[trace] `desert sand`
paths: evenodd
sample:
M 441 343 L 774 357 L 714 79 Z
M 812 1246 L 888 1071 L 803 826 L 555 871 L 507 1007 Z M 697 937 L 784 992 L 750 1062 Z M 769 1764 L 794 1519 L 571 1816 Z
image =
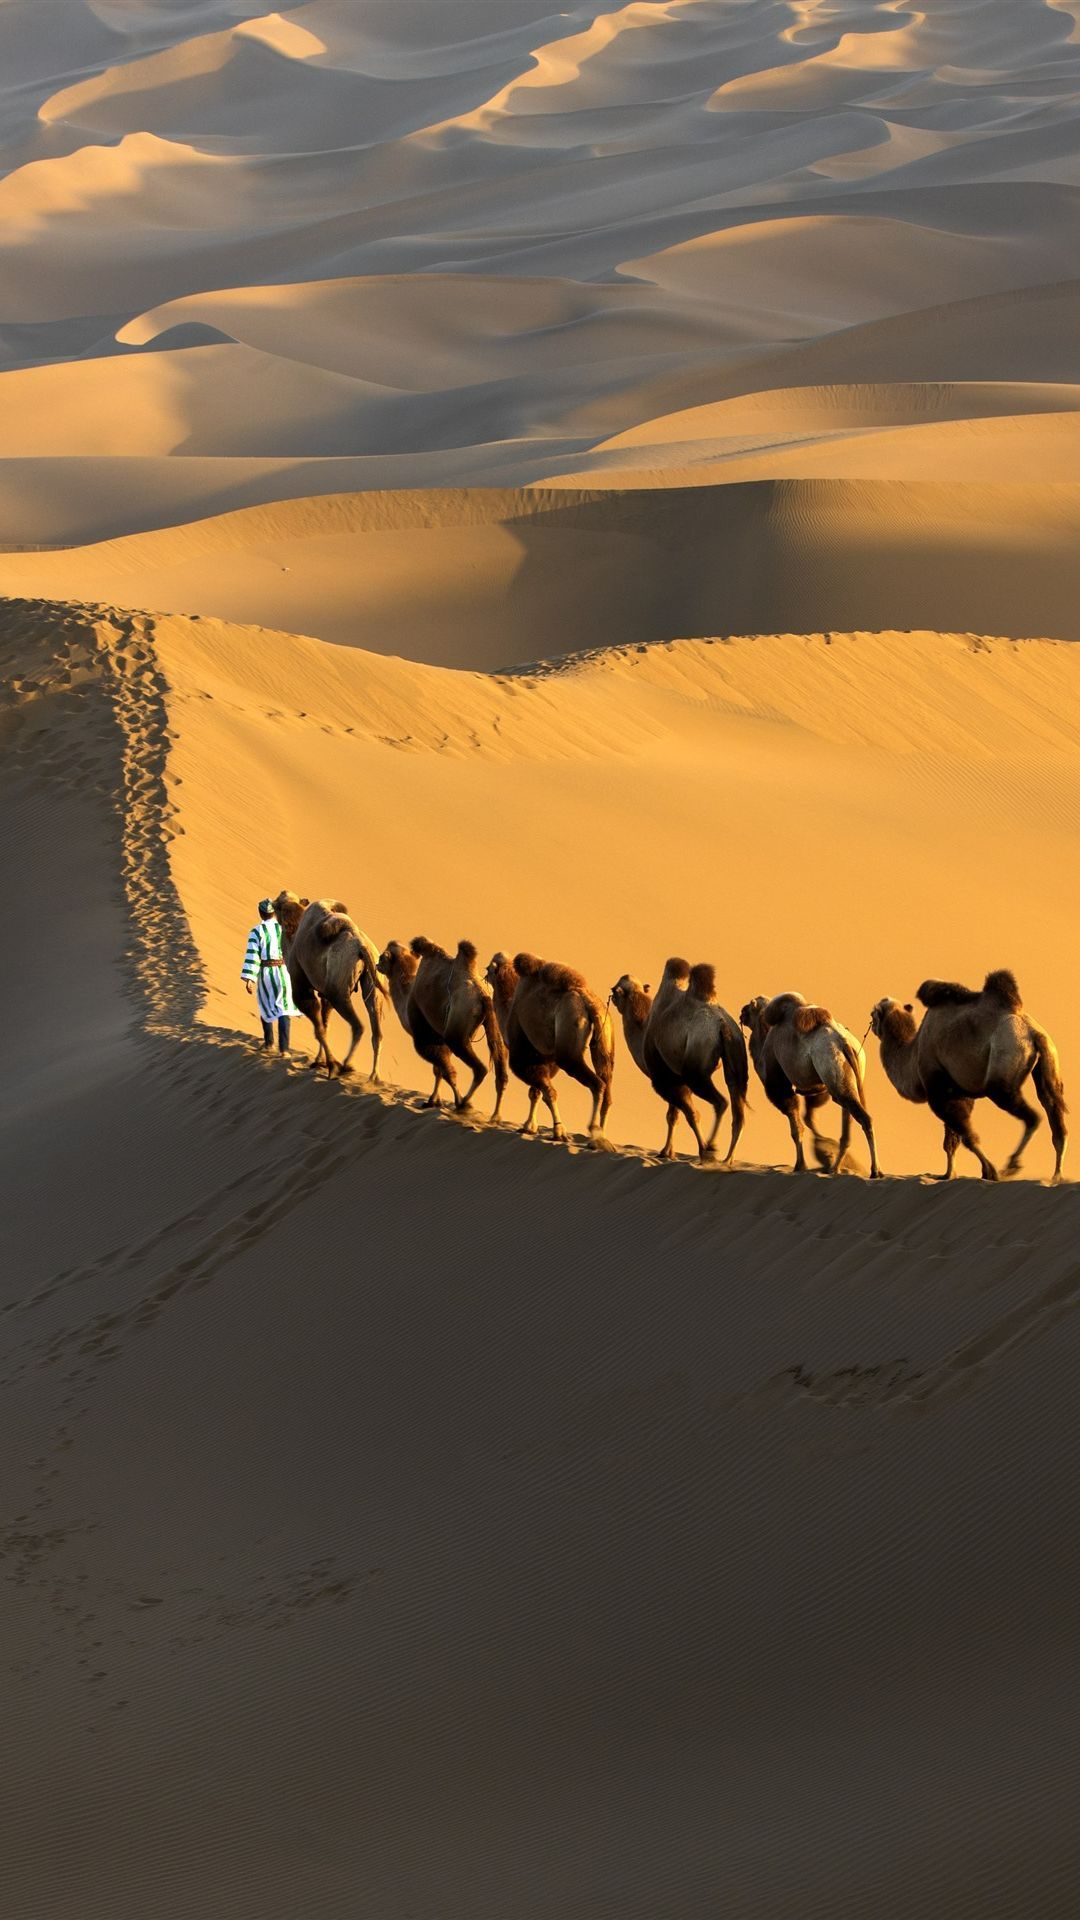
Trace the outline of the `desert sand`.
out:
M 655 983 L 669 953 L 715 962 L 723 1002 L 798 988 L 862 1035 L 877 997 L 1010 966 L 1077 1085 L 1075 850 L 1080 819 L 1079 13 L 1064 0 L 902 7 L 698 0 L 548 10 L 532 0 L 317 0 L 271 15 L 238 0 L 7 0 L 0 8 L 0 778 L 8 908 L 0 1212 L 5 1829 L 0 1909 L 48 1920 L 599 1920 L 599 1916 L 1029 1920 L 1075 1913 L 1077 1187 L 1055 1188 L 1044 1126 L 1017 1181 L 940 1183 L 941 1127 L 889 1087 L 870 1040 L 866 1087 L 887 1179 L 792 1177 L 788 1130 L 755 1081 L 736 1167 L 657 1162 L 665 1113 L 618 1038 L 608 1150 L 587 1147 L 585 1092 L 561 1089 L 570 1143 L 521 1139 L 525 1089 L 512 1080 L 502 1122 L 423 1109 L 430 1076 L 391 1013 L 382 1084 L 315 1077 L 303 1029 L 291 1064 L 263 1057 L 239 966 L 256 899 L 281 887 L 343 899 L 369 935 L 534 951 L 581 968 L 603 998 L 624 970 Z M 1018 1123 L 980 1109 L 981 1137 L 1001 1165 Z

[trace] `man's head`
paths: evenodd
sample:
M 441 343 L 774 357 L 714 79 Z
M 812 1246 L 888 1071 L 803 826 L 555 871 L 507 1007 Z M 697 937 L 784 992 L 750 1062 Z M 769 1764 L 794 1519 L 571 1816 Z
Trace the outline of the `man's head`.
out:
M 262 899 L 258 904 L 258 912 L 261 920 L 266 921 L 275 916 L 275 908 L 273 900 L 268 897 Z

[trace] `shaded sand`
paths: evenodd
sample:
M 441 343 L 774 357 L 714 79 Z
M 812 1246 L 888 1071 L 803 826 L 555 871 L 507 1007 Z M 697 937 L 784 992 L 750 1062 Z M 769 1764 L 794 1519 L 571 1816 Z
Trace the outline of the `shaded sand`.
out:
M 599 658 L 553 675 L 489 681 L 201 622 L 149 622 L 40 605 L 4 609 L 3 796 L 28 832 L 7 837 L 6 883 L 38 937 L 5 1062 L 2 1405 L 9 1462 L 0 1532 L 10 1824 L 0 1875 L 8 1911 L 86 1917 L 513 1914 L 1069 1915 L 1075 1901 L 1073 1632 L 1077 1189 L 732 1175 L 550 1147 L 415 1111 L 406 1090 L 335 1086 L 262 1062 L 232 1029 L 241 903 L 292 832 L 387 919 L 423 898 L 436 932 L 470 886 L 478 911 L 596 940 L 643 931 L 627 877 L 673 920 L 683 874 L 652 859 L 660 787 L 678 780 L 672 717 L 683 739 L 686 858 L 715 877 L 689 943 L 724 928 L 733 972 L 780 946 L 809 955 L 825 921 L 853 907 L 852 947 L 830 935 L 829 982 L 869 967 L 906 854 L 931 889 L 965 797 L 987 859 L 967 871 L 966 922 L 992 927 L 1074 1060 L 1071 969 L 1050 889 L 1036 899 L 1041 841 L 1073 803 L 1079 712 L 1072 647 L 893 636 L 686 645 Z M 895 913 L 890 964 L 904 974 L 932 943 L 963 972 L 976 963 L 939 896 L 925 892 L 917 914 Z M 819 770 L 800 820 L 784 824 L 792 928 L 761 897 L 804 746 Z M 466 795 L 478 824 L 466 872 L 437 877 L 423 845 L 460 847 Z M 396 832 L 411 815 L 414 872 L 387 893 Z M 610 831 L 593 781 L 600 768 L 637 853 Z M 502 857 L 510 833 L 529 846 L 536 897 Z M 721 817 L 733 769 L 743 786 L 742 826 Z M 383 743 L 408 699 L 413 750 Z M 365 836 L 360 793 L 384 798 L 379 832 Z M 302 680 L 306 719 L 281 704 L 288 670 Z M 904 731 L 931 678 L 937 717 Z M 872 763 L 880 802 L 845 778 Z M 747 1144 L 771 1137 L 758 1103 Z M 905 1146 L 888 1113 L 891 1165 Z
M 414 660 L 464 667 L 497 668 L 564 651 L 716 633 L 895 629 L 978 630 L 1019 637 L 1080 638 L 1080 484 L 969 484 L 809 481 L 700 487 L 688 468 L 682 486 L 655 488 L 655 472 L 623 473 L 621 492 L 549 488 L 353 494 L 282 502 L 66 551 L 0 553 L 0 590 L 18 595 L 61 595 L 259 623 Z M 91 524 L 101 519 L 100 495 L 88 474 L 78 510 Z M 20 504 L 24 531 L 34 524 L 40 497 L 32 491 Z M 52 472 L 41 467 L 41 487 L 55 503 Z

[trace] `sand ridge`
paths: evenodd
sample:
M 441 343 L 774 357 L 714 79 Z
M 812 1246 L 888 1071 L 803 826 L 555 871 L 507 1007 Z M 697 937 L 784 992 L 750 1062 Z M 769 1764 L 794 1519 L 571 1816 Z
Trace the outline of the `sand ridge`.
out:
M 1056 885 L 1080 811 L 1075 783 L 1077 654 L 1069 643 L 990 641 L 970 636 L 781 636 L 607 649 L 501 674 L 461 673 L 208 620 L 7 602 L 10 643 L 56 626 L 64 675 L 73 635 L 101 668 L 125 771 L 107 783 L 121 809 L 133 969 L 162 1032 L 250 1031 L 252 1009 L 239 988 L 237 946 L 251 902 L 279 885 L 344 899 L 377 943 L 422 932 L 450 944 L 469 936 L 484 953 L 525 947 L 581 967 L 602 996 L 624 970 L 655 980 L 668 951 L 716 962 L 720 996 L 735 1011 L 751 994 L 799 984 L 860 1033 L 881 992 L 907 998 L 926 973 L 980 979 L 991 964 L 1013 964 L 1032 1010 L 1058 1038 L 1067 1072 L 1077 1044 L 1066 976 L 1070 905 Z M 900 1103 L 872 1058 L 868 1092 L 888 1170 L 921 1174 L 937 1167 L 938 1131 L 925 1111 Z M 823 854 L 789 861 L 793 829 L 811 796 L 843 830 L 856 891 L 840 909 Z M 620 1044 L 612 1139 L 646 1148 L 660 1141 L 661 1108 Z M 741 1151 L 748 1163 L 787 1164 L 787 1127 L 760 1096 Z M 395 1082 L 427 1091 L 427 1072 L 390 1016 L 388 1073 Z M 25 729 L 53 683 L 47 672 L 18 686 L 14 721 Z M 923 901 L 919 914 L 896 913 L 895 863 L 909 862 Z M 985 1132 L 1002 1159 L 1014 1124 L 988 1111 Z M 783 872 L 783 915 L 771 905 L 773 867 Z M 1046 1141 L 1038 1140 L 1030 1171 L 1045 1178 Z M 937 687 L 932 714 L 922 698 L 928 675 Z
M 290 764 L 289 733 L 335 745 L 324 701 L 388 707 L 415 669 L 293 640 L 306 707 L 269 724 L 258 699 L 279 695 L 290 638 L 76 607 L 5 605 L 4 810 L 36 829 L 6 843 L 9 882 L 35 928 L 78 930 L 77 982 L 70 939 L 42 938 L 5 1061 L 12 1116 L 0 1128 L 5 1203 L 0 1362 L 9 1469 L 0 1525 L 13 1826 L 0 1875 L 14 1911 L 289 1920 L 298 1912 L 441 1910 L 459 1915 L 541 1914 L 610 1912 L 611 1859 L 631 1869 L 619 1911 L 776 1914 L 979 1912 L 987 1877 L 1005 1910 L 1068 1914 L 1074 1882 L 1067 1804 L 1074 1716 L 1060 1673 L 1073 1538 L 1059 1520 L 1072 1465 L 1071 1383 L 1077 1358 L 1076 1188 L 821 1179 L 657 1166 L 640 1152 L 589 1154 L 418 1111 L 408 1087 L 347 1087 L 262 1061 L 222 1012 L 215 984 L 238 968 L 235 888 L 267 851 L 249 839 L 252 764 L 275 764 L 310 850 L 320 820 Z M 1066 768 L 1076 753 L 1055 744 L 1073 649 L 954 640 L 950 654 L 975 744 L 1025 723 Z M 607 680 L 614 726 L 630 692 L 707 718 L 742 650 L 678 646 L 506 678 L 502 697 L 542 712 Z M 400 769 L 467 767 L 485 755 L 466 739 L 488 681 L 428 673 L 458 686 L 451 745 L 378 749 L 399 814 L 422 803 Z M 540 737 L 517 778 L 544 777 L 547 823 L 589 756 Z M 102 1054 L 86 1038 L 134 963 L 139 982 Z M 783 688 L 801 651 L 811 692 L 834 649 L 790 639 Z M 860 641 L 837 642 L 852 717 L 860 710 Z M 339 870 L 359 816 L 353 777 L 343 840 L 320 851 Z M 1053 1768 L 1032 1774 L 1027 1737 L 1052 1735 Z M 195 868 L 226 889 L 216 931 Z M 364 849 L 364 885 L 383 899 L 375 836 Z M 970 698 L 978 676 L 1006 702 L 998 718 Z M 904 789 L 938 776 L 908 746 Z M 609 781 L 619 764 L 611 739 L 593 751 Z M 870 699 L 861 726 L 896 738 Z M 674 1806 L 655 1822 L 658 1766 Z M 622 746 L 639 791 L 649 771 Z M 211 1024 L 187 1024 L 200 996 Z

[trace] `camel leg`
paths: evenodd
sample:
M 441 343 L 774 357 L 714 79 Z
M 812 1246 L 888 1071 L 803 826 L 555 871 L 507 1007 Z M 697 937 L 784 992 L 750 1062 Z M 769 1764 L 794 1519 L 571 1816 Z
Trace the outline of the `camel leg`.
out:
M 430 1058 L 435 1077 L 435 1082 L 432 1094 L 427 1104 L 436 1107 L 441 1105 L 440 1086 L 442 1082 L 446 1083 L 450 1091 L 455 1107 L 459 1104 L 456 1074 L 448 1050 L 444 1046 L 432 1050 Z
M 764 1078 L 765 1092 L 770 1102 L 787 1119 L 796 1155 L 793 1171 L 800 1174 L 807 1171 L 803 1142 L 803 1129 L 799 1111 L 799 1096 L 790 1080 L 773 1061 L 768 1064 Z
M 983 1152 L 971 1123 L 972 1101 L 961 1096 L 935 1088 L 928 1091 L 928 1099 L 931 1109 L 942 1122 L 946 1129 L 955 1133 L 961 1142 L 979 1161 L 982 1179 L 995 1182 L 998 1178 L 997 1169 Z
M 712 1106 L 714 1116 L 712 1128 L 701 1152 L 703 1158 L 713 1157 L 715 1150 L 715 1141 L 728 1106 L 727 1098 L 718 1088 L 709 1074 L 687 1071 L 687 1085 L 691 1092 Z
M 572 1078 L 587 1088 L 591 1095 L 593 1104 L 588 1127 L 588 1134 L 593 1135 L 602 1130 L 601 1107 L 605 1116 L 610 1103 L 610 1094 L 599 1077 L 582 1058 L 559 1058 L 558 1066 Z
M 318 1034 L 313 1008 L 315 1001 L 314 992 L 305 978 L 301 980 L 290 975 L 294 1000 L 298 1013 L 310 1022 L 316 1039 L 316 1053 L 314 1058 L 309 1064 L 310 1068 L 317 1069 L 321 1063 L 321 1053 L 318 1046 Z
M 372 1083 L 379 1084 L 379 1066 L 383 1040 L 383 1016 L 379 992 L 365 971 L 363 976 L 361 989 L 363 1002 L 368 1014 L 371 1027 L 373 1057 L 370 1078 Z
M 731 1134 L 728 1151 L 724 1157 L 723 1165 L 730 1165 L 733 1161 L 737 1145 L 745 1123 L 745 1102 L 739 1097 L 733 1096 L 730 1103 L 731 1109 Z
M 681 1113 L 693 1133 L 697 1148 L 699 1159 L 706 1159 L 707 1149 L 697 1119 L 697 1113 L 689 1093 L 683 1088 L 673 1096 L 672 1106 L 676 1113 Z
M 955 1160 L 958 1149 L 961 1144 L 960 1136 L 950 1124 L 944 1126 L 944 1136 L 943 1143 L 946 1156 L 946 1166 L 943 1173 L 934 1177 L 943 1181 L 952 1180 L 955 1176 Z M 958 1101 L 956 1105 L 963 1106 L 969 1117 L 973 1106 L 973 1101 Z
M 831 1175 L 834 1177 L 840 1173 L 849 1149 L 851 1125 L 851 1115 L 845 1102 L 841 1101 L 840 1105 L 842 1115 L 840 1139 L 836 1155 L 831 1168 Z
M 1047 1117 L 1055 1150 L 1055 1167 L 1052 1184 L 1056 1186 L 1061 1183 L 1063 1176 L 1063 1165 L 1068 1139 L 1064 1091 L 1055 1069 L 1041 1056 L 1036 1061 L 1033 1071 L 1033 1082 L 1038 1099 Z
M 803 1129 L 799 1114 L 798 1099 L 792 1088 L 789 1099 L 782 1104 L 778 1099 L 773 1102 L 787 1119 L 796 1155 L 793 1172 L 802 1173 L 808 1171 L 803 1144 Z
M 847 1152 L 850 1133 L 850 1123 L 853 1118 L 862 1129 L 867 1139 L 871 1160 L 870 1179 L 882 1178 L 878 1160 L 872 1120 L 866 1107 L 854 1097 L 841 1103 L 844 1117 L 843 1121 L 840 1148 L 833 1169 L 834 1174 L 838 1173 Z
M 313 1065 L 316 1069 L 321 1065 L 325 1065 L 327 1077 L 332 1077 L 337 1064 L 332 1056 L 327 1037 L 327 1019 L 331 1004 L 320 994 L 315 994 L 309 1015 L 314 1026 L 318 1051 Z
M 345 1056 L 338 1068 L 338 1072 L 341 1077 L 348 1077 L 352 1072 L 350 1062 L 364 1031 L 363 1022 L 358 1016 L 350 996 L 346 992 L 335 990 L 325 997 L 330 1007 L 339 1014 L 350 1028 L 351 1040 Z
M 520 1129 L 522 1135 L 532 1135 L 537 1131 L 536 1110 L 540 1097 L 541 1090 L 538 1084 L 529 1084 L 528 1093 L 529 1106 L 526 1120 Z
M 1041 1116 L 1019 1091 L 999 1086 L 986 1088 L 986 1094 L 1000 1109 L 1022 1120 L 1023 1132 L 1020 1140 L 1002 1172 L 1007 1176 L 1015 1175 L 1020 1171 L 1022 1156 L 1035 1132 L 1041 1124 Z
M 673 1144 L 675 1128 L 678 1116 L 678 1108 L 676 1103 L 673 1099 L 668 1105 L 666 1110 L 667 1128 L 666 1138 L 658 1157 L 663 1161 L 671 1161 L 674 1157 L 674 1149 Z
M 554 1140 L 565 1140 L 567 1136 L 559 1112 L 557 1100 L 553 1084 L 548 1078 L 541 1082 L 540 1091 L 550 1114 L 552 1123 L 551 1136 Z
M 473 1078 L 463 1097 L 455 1096 L 457 1111 L 462 1112 L 468 1110 L 471 1106 L 473 1098 L 482 1082 L 487 1076 L 488 1068 L 469 1040 L 457 1044 L 450 1042 L 451 1050 L 457 1058 L 470 1068 Z
M 818 1128 L 815 1115 L 819 1109 L 827 1103 L 829 1096 L 826 1088 L 822 1087 L 817 1090 L 803 1094 L 805 1123 L 811 1133 L 813 1154 L 818 1164 L 824 1171 L 833 1171 L 833 1161 L 825 1140 Z

